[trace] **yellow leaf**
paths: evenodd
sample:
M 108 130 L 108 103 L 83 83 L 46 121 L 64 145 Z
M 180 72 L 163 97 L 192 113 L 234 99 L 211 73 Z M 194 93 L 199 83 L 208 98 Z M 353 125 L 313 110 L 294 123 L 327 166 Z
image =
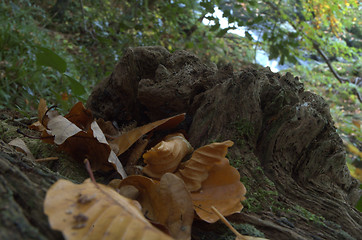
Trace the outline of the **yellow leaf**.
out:
M 344 143 L 348 151 L 361 158 L 362 158 L 362 152 L 360 152 L 358 148 L 353 145 L 352 144 L 345 141 L 344 142 Z
M 202 182 L 202 187 L 200 191 L 191 193 L 191 195 L 195 210 L 198 216 L 203 220 L 210 223 L 214 223 L 220 218 L 212 211 L 211 207 L 214 206 L 220 211 L 223 216 L 227 216 L 241 211 L 243 207 L 241 203 L 245 198 L 246 191 L 245 187 L 240 181 L 240 175 L 237 169 L 229 165 L 228 161 L 226 158 L 217 163 L 210 169 L 208 177 L 205 181 Z
M 189 142 L 184 138 L 183 134 L 179 133 L 171 134 L 165 137 L 165 139 L 143 154 L 144 161 L 147 165 L 143 168 L 143 172 L 147 175 L 153 178 L 159 179 L 167 172 L 174 172 L 177 168 L 182 160 L 185 156 L 193 151 L 193 149 Z
M 187 187 L 191 192 L 198 191 L 201 187 L 202 182 L 208 178 L 208 171 L 213 167 L 215 163 L 220 162 L 224 159 L 227 153 L 227 149 L 233 145 L 232 141 L 229 140 L 221 143 L 213 143 L 199 148 L 194 152 L 189 160 L 184 163 L 176 173 L 176 175 L 180 176 L 184 181 Z
M 44 203 L 44 210 L 49 219 L 50 224 L 52 228 L 61 231 L 66 239 L 73 240 L 83 239 L 96 240 L 114 239 L 135 240 L 171 240 L 172 238 L 163 233 L 154 227 L 143 216 L 136 201 L 125 198 L 109 187 L 99 184 L 96 185 L 88 179 L 82 184 L 75 184 L 66 180 L 58 180 L 48 191 Z
M 191 239 L 191 228 L 194 216 L 193 204 L 189 193 L 183 181 L 175 175 L 171 173 L 165 173 L 159 182 L 143 176 L 138 175 L 130 176 L 118 183 L 117 189 L 126 186 L 135 186 L 139 191 L 139 195 L 137 199 L 140 203 L 145 216 L 153 222 L 161 224 L 167 228 L 173 238 L 182 240 L 187 239 Z

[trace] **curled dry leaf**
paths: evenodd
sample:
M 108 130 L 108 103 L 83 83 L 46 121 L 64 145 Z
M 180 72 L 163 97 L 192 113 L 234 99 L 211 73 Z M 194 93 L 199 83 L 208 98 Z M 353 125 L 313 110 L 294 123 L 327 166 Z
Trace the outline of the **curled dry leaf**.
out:
M 176 239 L 191 239 L 191 226 L 193 221 L 194 213 L 191 197 L 183 181 L 175 175 L 171 173 L 164 174 L 159 182 L 143 176 L 130 176 L 120 182 L 118 188 L 131 185 L 137 188 L 140 194 L 137 199 L 141 203 L 142 209 L 146 217 L 152 221 L 161 224 L 167 228 L 171 236 Z
M 175 127 L 181 122 L 185 119 L 185 113 L 183 113 L 178 115 L 168 118 L 156 121 L 140 127 L 130 130 L 130 131 L 123 134 L 119 137 L 114 139 L 115 140 L 110 141 L 110 144 L 116 146 L 114 150 L 117 156 L 121 155 L 123 153 L 131 146 L 140 138 L 145 134 L 153 130 L 160 130 L 173 128 Z
M 202 187 L 200 191 L 191 193 L 192 200 L 197 214 L 200 218 L 207 222 L 212 223 L 216 222 L 219 218 L 212 210 L 211 207 L 214 206 L 220 211 L 223 216 L 227 216 L 241 211 L 243 207 L 241 201 L 245 200 L 246 189 L 240 181 L 240 175 L 236 168 L 229 165 L 229 161 L 225 158 L 219 162 L 215 163 L 209 172 L 208 177 L 205 181 L 202 182 Z
M 92 239 L 96 240 L 103 239 L 148 240 L 171 240 L 172 238 L 163 233 L 154 227 L 145 219 L 140 210 L 138 202 L 125 198 L 109 187 L 99 184 L 96 185 L 88 179 L 82 184 L 75 184 L 66 180 L 58 180 L 48 191 L 44 203 L 44 210 L 49 219 L 51 227 L 62 232 L 66 239 L 74 240 L 83 239 Z
M 207 179 L 209 174 L 209 170 L 217 163 L 221 162 L 224 160 L 227 153 L 227 149 L 233 145 L 232 141 L 228 140 L 221 143 L 213 143 L 203 146 L 199 148 L 194 152 L 189 160 L 184 163 L 176 173 L 176 175 L 180 176 L 184 181 L 186 185 L 190 192 L 198 191 L 201 187 L 203 181 Z
M 19 138 L 15 138 L 15 139 L 9 142 L 8 144 L 15 147 L 17 151 L 19 151 L 25 153 L 27 157 L 31 159 L 31 160 L 35 160 L 34 156 L 33 155 L 23 140 Z
M 185 156 L 193 151 L 193 149 L 189 142 L 185 139 L 184 135 L 180 133 L 172 134 L 165 137 L 165 139 L 156 145 L 144 154 L 143 155 L 144 161 L 147 165 L 143 168 L 143 172 L 147 175 L 153 178 L 159 179 L 167 172 L 174 172 L 177 168 L 182 160 Z

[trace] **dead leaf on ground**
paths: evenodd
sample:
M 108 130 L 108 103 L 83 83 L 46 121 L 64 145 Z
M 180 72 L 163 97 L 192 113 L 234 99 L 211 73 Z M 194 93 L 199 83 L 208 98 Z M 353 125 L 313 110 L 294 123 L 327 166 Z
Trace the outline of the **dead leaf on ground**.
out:
M 45 212 L 48 216 L 51 227 L 62 232 L 66 239 L 74 240 L 83 239 L 92 239 L 97 240 L 101 239 L 150 240 L 171 240 L 172 238 L 163 233 L 154 227 L 145 219 L 139 208 L 138 202 L 125 198 L 109 187 L 99 184 L 96 185 L 88 179 L 82 184 L 75 184 L 66 180 L 58 180 L 48 191 L 44 203 L 44 208 Z
M 209 170 L 208 178 L 202 182 L 202 187 L 200 191 L 191 193 L 192 200 L 197 214 L 200 218 L 207 222 L 212 223 L 216 222 L 219 218 L 211 209 L 213 205 L 220 211 L 223 216 L 227 216 L 241 211 L 243 207 L 241 201 L 245 200 L 246 189 L 240 180 L 240 175 L 237 169 L 231 166 L 225 157 L 221 162 L 215 163 L 213 167 Z
M 35 158 L 23 140 L 19 138 L 16 138 L 14 139 L 8 143 L 10 145 L 15 147 L 17 151 L 23 152 L 28 157 L 32 160 L 35 160 Z
M 116 148 L 118 149 L 113 149 L 117 156 L 121 155 L 123 153 L 129 148 L 140 138 L 147 133 L 153 130 L 160 130 L 173 128 L 175 127 L 181 122 L 185 119 L 185 113 L 184 113 L 168 118 L 156 121 L 137 128 L 131 130 L 123 134 L 119 137 L 114 139 L 115 140 L 110 141 L 110 145 L 118 147 Z
M 144 161 L 147 165 L 143 168 L 143 172 L 147 175 L 153 178 L 159 179 L 167 172 L 174 172 L 177 168 L 182 160 L 185 156 L 193 151 L 193 149 L 189 142 L 185 139 L 184 135 L 180 133 L 172 134 L 165 137 L 164 140 L 159 143 L 145 153 L 143 155 Z
M 46 103 L 47 102 L 43 99 L 40 99 L 38 107 L 38 121 L 30 125 L 29 128 L 33 130 L 40 131 L 44 131 L 46 129 L 44 125 L 42 124 L 42 120 L 48 109 Z
M 143 212 L 147 218 L 154 222 L 164 225 L 170 233 L 170 235 L 176 239 L 191 239 L 191 226 L 193 221 L 194 213 L 191 197 L 183 181 L 175 175 L 171 173 L 164 174 L 159 182 L 143 176 L 130 176 L 123 180 L 118 184 L 118 188 L 131 185 L 137 188 L 140 194 L 137 199 L 141 204 Z
M 127 164 L 125 168 L 128 175 L 142 175 L 142 172 L 141 167 L 137 166 L 137 163 L 138 161 L 142 156 L 149 141 L 147 138 L 145 139 L 140 138 L 134 145 L 134 148 L 132 149 L 130 154 L 127 160 Z
M 199 148 L 194 152 L 189 160 L 184 163 L 176 173 L 176 175 L 180 176 L 184 181 L 186 185 L 190 192 L 198 191 L 201 187 L 203 181 L 207 179 L 209 174 L 209 170 L 215 165 L 213 164 L 223 161 L 227 153 L 227 149 L 233 145 L 232 141 L 228 140 L 220 143 L 213 143 L 203 146 Z
M 49 111 L 43 117 L 46 130 L 42 132 L 42 138 L 44 142 L 57 144 L 61 150 L 65 151 L 77 160 L 82 161 L 87 158 L 90 162 L 93 171 L 98 170 L 108 171 L 114 168 L 119 172 L 124 179 L 127 176 L 119 159 L 111 149 L 103 133 L 99 127 L 96 121 L 94 121 L 91 112 L 85 108 L 81 102 L 77 102 L 65 117 L 59 115 L 57 111 Z

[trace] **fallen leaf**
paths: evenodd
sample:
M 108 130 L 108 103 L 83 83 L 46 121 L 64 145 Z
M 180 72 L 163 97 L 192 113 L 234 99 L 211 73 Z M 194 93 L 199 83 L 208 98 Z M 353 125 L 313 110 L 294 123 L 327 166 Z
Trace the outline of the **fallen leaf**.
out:
M 92 239 L 96 240 L 100 239 L 149 240 L 170 240 L 171 238 L 154 227 L 145 219 L 139 208 L 138 202 L 126 198 L 120 195 L 111 188 L 100 184 L 95 185 L 88 179 L 82 184 L 75 184 L 66 180 L 58 180 L 48 191 L 44 203 L 44 210 L 46 215 L 48 215 L 50 225 L 54 229 L 62 231 L 65 238 L 70 240 L 87 239 Z
M 241 211 L 243 207 L 240 201 L 246 200 L 244 196 L 246 192 L 244 185 L 240 181 L 240 175 L 237 169 L 231 166 L 226 158 L 224 158 L 219 162 L 215 163 L 209 172 L 208 177 L 205 181 L 202 182 L 202 187 L 200 191 L 191 193 L 191 195 L 195 210 L 198 216 L 203 220 L 210 223 L 214 223 L 220 218 L 212 211 L 211 207 L 214 206 L 220 211 L 223 216 L 227 216 Z
M 100 118 L 96 120 L 99 126 L 102 130 L 103 133 L 107 136 L 107 135 L 112 137 L 117 136 L 119 135 L 119 131 L 114 127 L 111 121 L 104 121 L 104 119 Z
M 47 102 L 43 99 L 40 99 L 38 106 L 38 120 L 39 121 L 35 122 L 29 126 L 29 129 L 35 130 L 40 132 L 45 130 L 46 129 L 44 125 L 42 123 L 43 117 L 45 116 L 46 112 L 48 109 L 46 103 Z
M 75 159 L 82 161 L 87 158 L 90 162 L 91 167 L 94 171 L 99 170 L 108 171 L 115 168 L 120 175 L 124 178 L 127 176 L 120 161 L 109 145 L 104 135 L 96 121 L 94 121 L 90 111 L 84 108 L 83 104 L 80 102 L 75 104 L 68 114 L 64 116 L 59 115 L 57 111 L 48 111 L 44 118 L 47 129 L 42 134 L 42 138 L 44 142 L 57 144 L 61 150 L 65 151 Z
M 177 168 L 182 160 L 185 156 L 193 151 L 193 149 L 189 142 L 185 139 L 184 135 L 180 133 L 172 134 L 165 137 L 164 140 L 159 143 L 145 153 L 143 155 L 144 161 L 147 165 L 143 168 L 143 172 L 147 175 L 153 178 L 159 179 L 167 172 L 174 172 Z
M 147 218 L 154 222 L 164 225 L 168 230 L 171 236 L 176 239 L 191 239 L 191 227 L 194 216 L 194 212 L 190 194 L 187 189 L 183 181 L 175 175 L 171 173 L 165 173 L 159 182 L 143 176 L 130 176 L 120 182 L 118 188 L 131 185 L 135 187 L 139 190 L 140 194 L 137 199 L 141 204 L 143 212 Z
M 153 130 L 159 130 L 168 129 L 176 127 L 179 123 L 183 121 L 185 117 L 185 113 L 184 113 L 168 118 L 156 121 L 140 127 L 131 130 L 123 134 L 119 137 L 109 142 L 112 145 L 118 146 L 118 150 L 114 149 L 115 152 L 117 156 L 121 155 L 123 153 L 131 146 L 140 138 L 145 134 Z
M 73 106 L 68 114 L 64 116 L 66 118 L 73 123 L 78 127 L 83 130 L 89 129 L 90 124 L 94 121 L 91 111 L 85 108 L 82 102 L 78 102 Z
M 127 160 L 127 164 L 125 167 L 126 171 L 128 175 L 142 175 L 142 170 L 137 166 L 137 162 L 142 156 L 149 141 L 147 140 L 149 139 L 144 139 L 140 138 L 134 145 L 135 145 L 130 154 Z
M 64 143 L 68 138 L 73 136 L 82 131 L 82 129 L 81 129 L 64 117 L 60 115 L 57 116 L 53 118 L 52 119 L 51 117 L 47 125 L 48 130 L 47 131 L 48 135 L 54 136 L 54 143 L 60 145 Z
M 32 160 L 35 160 L 35 158 L 23 140 L 19 138 L 15 138 L 15 139 L 9 142 L 8 144 L 12 146 L 16 147 L 16 150 L 24 153 L 28 157 Z
M 41 98 L 39 101 L 38 110 L 38 120 L 41 124 L 43 118 L 45 115 L 48 109 L 46 103 L 46 101 L 45 100 Z
M 227 153 L 227 149 L 233 145 L 232 141 L 228 140 L 221 143 L 213 143 L 203 146 L 199 148 L 194 152 L 189 160 L 184 163 L 176 173 L 176 175 L 180 176 L 184 181 L 186 185 L 190 192 L 198 191 L 201 187 L 203 181 L 205 181 L 208 177 L 209 171 L 215 164 L 224 160 Z

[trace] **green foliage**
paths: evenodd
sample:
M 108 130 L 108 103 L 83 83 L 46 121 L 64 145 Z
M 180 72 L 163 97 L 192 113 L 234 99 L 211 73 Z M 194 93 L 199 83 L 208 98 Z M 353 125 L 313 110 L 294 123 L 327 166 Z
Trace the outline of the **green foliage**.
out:
M 238 232 L 243 235 L 250 236 L 265 238 L 264 233 L 255 228 L 253 225 L 247 224 L 243 224 L 231 223 L 232 225 L 237 231 Z M 235 235 L 230 229 L 226 229 L 225 233 L 220 237 L 220 239 L 229 240 L 235 240 Z
M 36 53 L 36 64 L 39 66 L 46 66 L 51 67 L 58 71 L 58 72 L 63 73 L 66 71 L 67 67 L 67 65 L 63 58 L 62 58 L 58 55 L 49 49 L 43 47 L 37 46 L 38 50 Z
M 355 207 L 361 212 L 362 212 L 362 196 L 361 196 Z M 362 189 L 362 184 L 360 184 L 360 189 Z
M 332 3 L 327 0 L 310 1 L 310 0 L 263 1 L 247 0 L 240 0 L 236 1 L 221 1 L 219 6 L 224 13 L 229 12 L 223 16 L 227 17 L 230 23 L 235 22 L 240 26 L 246 26 L 248 31 L 254 31 L 262 34 L 258 41 L 262 40 L 261 44 L 256 42 L 255 45 L 264 49 L 270 53 L 269 58 L 274 59 L 279 58 L 281 65 L 287 60 L 292 63 L 295 63 L 297 58 L 304 58 L 306 51 L 317 51 L 313 48 L 317 45 L 330 56 L 338 56 L 350 61 L 357 61 L 356 57 L 358 53 L 357 49 L 346 44 L 346 35 L 350 29 L 361 24 L 360 19 L 361 14 L 359 10 L 358 1 L 351 1 L 337 0 Z
M 233 127 L 234 125 L 236 136 L 236 143 L 241 146 L 242 146 L 245 144 L 245 140 L 247 140 L 251 138 L 254 134 L 255 130 L 254 129 L 253 123 L 252 123 L 246 119 L 239 119 L 239 120 L 232 123 Z
M 324 224 L 325 218 L 321 216 L 318 216 L 310 212 L 304 208 L 298 205 L 296 205 L 293 209 L 289 209 L 286 211 L 290 212 L 295 213 L 295 212 L 299 214 L 298 215 L 305 217 L 307 220 L 321 225 L 326 225 Z
M 60 39 L 62 37 L 50 31 L 42 29 L 38 24 L 37 19 L 43 19 L 47 16 L 43 9 L 32 5 L 26 1 L 21 1 L 18 3 L 7 4 L 3 2 L 0 5 L 0 21 L 1 25 L 6 27 L 0 29 L 0 72 L 1 70 L 0 108 L 10 107 L 11 108 L 16 108 L 24 113 L 33 110 L 37 108 L 37 102 L 41 97 L 45 98 L 52 103 L 59 103 L 66 108 L 70 105 L 77 101 L 85 99 L 84 95 L 77 95 L 82 92 L 77 91 L 83 83 L 81 83 L 77 86 L 68 84 L 71 80 L 65 77 L 64 72 L 68 70 L 68 75 L 78 75 L 78 71 L 72 62 L 74 57 L 63 50 L 70 46 L 61 41 L 54 41 L 53 37 Z

